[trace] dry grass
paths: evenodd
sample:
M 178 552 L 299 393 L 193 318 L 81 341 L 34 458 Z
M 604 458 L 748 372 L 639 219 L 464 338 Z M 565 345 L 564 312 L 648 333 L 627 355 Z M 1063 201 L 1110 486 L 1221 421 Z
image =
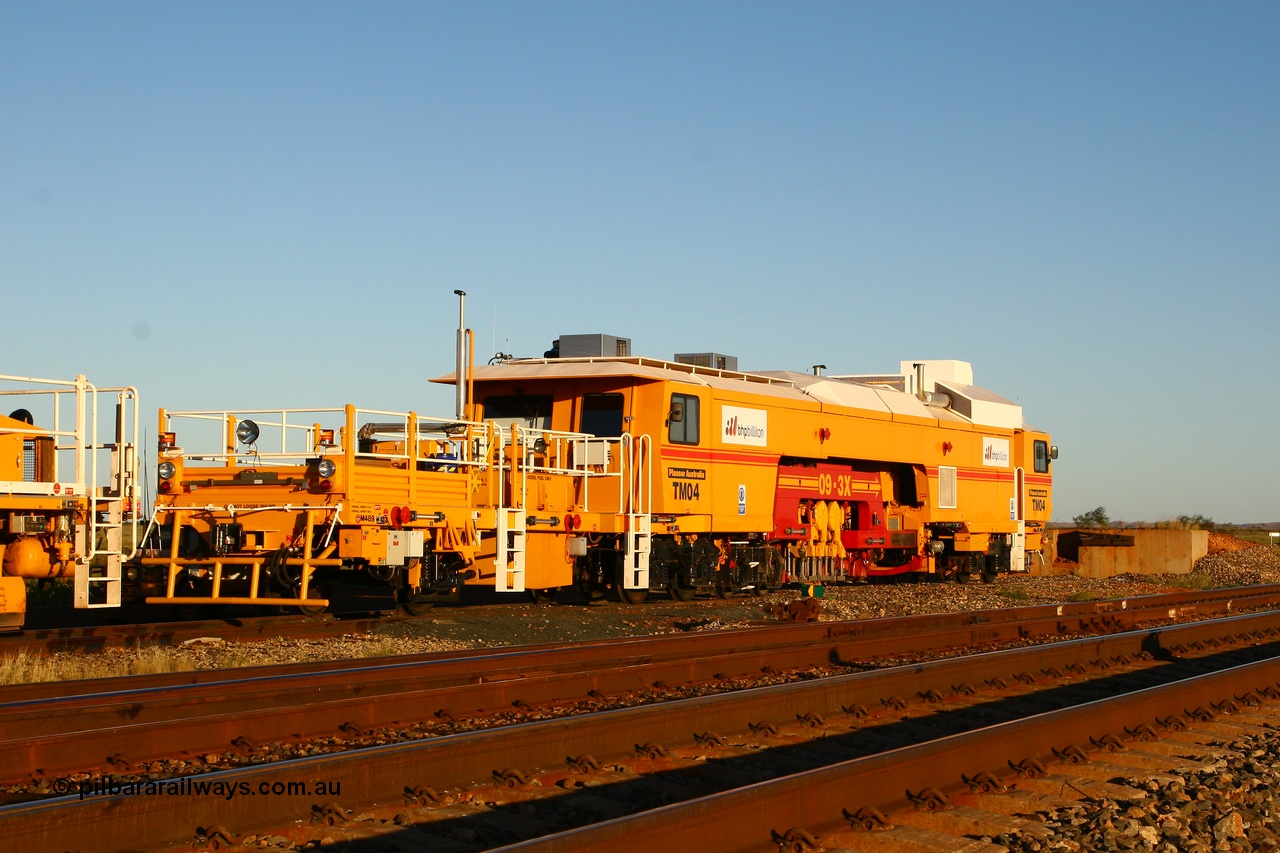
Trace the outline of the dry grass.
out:
M 30 655 L 24 651 L 0 660 L 0 684 L 14 684 L 74 680 L 183 671 L 193 669 L 190 663 L 169 653 L 166 649 L 158 647 L 141 647 L 104 655 L 84 655 L 62 654 L 47 656 Z
M 1157 529 L 1172 529 L 1181 530 L 1206 529 L 1201 522 L 1186 516 L 1174 518 L 1162 518 L 1154 522 L 1151 526 Z

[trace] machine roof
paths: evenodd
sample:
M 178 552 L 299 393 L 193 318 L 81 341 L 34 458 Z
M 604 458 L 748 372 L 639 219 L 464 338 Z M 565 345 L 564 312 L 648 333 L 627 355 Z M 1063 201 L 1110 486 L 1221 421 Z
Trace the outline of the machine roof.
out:
M 525 359 L 474 367 L 472 381 L 548 378 L 580 378 L 626 376 L 657 380 L 677 381 L 710 387 L 729 388 L 741 387 L 740 383 L 751 383 L 753 392 L 782 392 L 786 396 L 800 397 L 790 383 L 767 375 L 715 369 L 640 357 L 595 357 L 591 358 Z M 451 373 L 429 381 L 446 384 L 455 384 L 457 374 Z
M 791 371 L 764 371 L 751 373 L 723 370 L 641 357 L 593 357 L 522 359 L 475 367 L 472 379 L 476 381 L 622 377 L 660 381 L 675 381 L 727 390 L 747 390 L 754 393 L 795 400 L 810 400 L 892 416 L 916 417 L 955 423 L 970 423 L 1009 428 L 1021 427 L 1021 408 L 988 389 L 956 382 L 947 382 L 944 388 L 961 401 L 961 410 L 926 404 L 912 394 L 880 384 L 870 384 L 847 378 L 814 375 Z M 455 384 L 455 373 L 429 380 L 444 384 Z

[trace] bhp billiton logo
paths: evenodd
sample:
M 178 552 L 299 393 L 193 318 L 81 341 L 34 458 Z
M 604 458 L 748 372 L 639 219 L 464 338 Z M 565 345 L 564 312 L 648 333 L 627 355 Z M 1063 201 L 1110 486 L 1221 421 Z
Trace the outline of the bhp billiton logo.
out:
M 759 410 L 725 406 L 722 412 L 722 422 L 724 426 L 723 440 L 730 443 L 760 446 L 765 446 L 767 442 L 767 413 Z
M 984 439 L 982 457 L 983 466 L 1004 467 L 1009 464 L 1010 456 L 1009 444 L 1007 440 L 988 437 Z

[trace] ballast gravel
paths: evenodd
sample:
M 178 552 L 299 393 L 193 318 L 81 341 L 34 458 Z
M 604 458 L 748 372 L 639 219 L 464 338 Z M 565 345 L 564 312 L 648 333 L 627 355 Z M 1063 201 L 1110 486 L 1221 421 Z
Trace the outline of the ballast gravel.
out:
M 1266 546 L 1256 546 L 1242 549 L 1209 554 L 1197 561 L 1191 576 L 1207 578 L 1211 586 L 1219 587 L 1240 586 L 1280 582 L 1280 547 Z
M 390 620 L 368 632 L 323 639 L 275 639 L 237 644 L 207 637 L 181 646 L 107 650 L 93 655 L 77 652 L 55 656 L 47 670 L 56 674 L 60 657 L 67 657 L 66 675 L 39 675 L 38 680 L 163 671 L 200 670 L 445 652 L 515 645 L 607 640 L 621 637 L 745 627 L 776 619 L 770 612 L 802 595 L 798 589 L 783 589 L 762 597 L 706 598 L 684 603 L 655 597 L 640 605 L 586 601 L 571 590 L 561 591 L 553 604 L 536 604 L 520 594 L 487 595 L 480 604 L 440 607 L 421 619 L 402 621 Z M 958 612 L 1142 596 L 1186 589 L 1280 582 L 1280 548 L 1251 545 L 1230 537 L 1219 537 L 1218 550 L 1199 560 L 1190 576 L 1126 575 L 1103 579 L 1082 578 L 1070 574 L 1001 576 L 993 584 L 944 582 L 878 583 L 827 587 L 822 602 L 822 621 L 885 618 L 929 613 Z
M 1280 732 L 1272 731 L 1218 744 L 1230 752 L 1215 762 L 1215 772 L 1169 773 L 1179 781 L 1163 785 L 1153 781 L 1139 787 L 1147 796 L 1126 801 L 1105 798 L 1085 799 L 1069 807 L 1047 810 L 1037 815 L 1051 835 L 1044 838 L 1016 832 L 982 840 L 999 844 L 1016 853 L 1142 850 L 1163 853 L 1193 853 L 1215 851 L 1250 851 L 1274 853 L 1280 849 L 1276 793 L 1280 788 L 1280 772 L 1276 767 L 1280 752 Z
M 490 596 L 478 605 L 440 607 L 421 619 L 389 622 L 368 632 L 326 639 L 282 639 L 234 644 L 210 638 L 181 646 L 146 648 L 149 671 L 200 670 L 440 652 L 514 645 L 606 640 L 622 637 L 746 627 L 775 619 L 768 611 L 799 597 L 798 589 L 783 589 L 762 597 L 706 598 L 684 603 L 656 597 L 638 606 L 609 602 L 588 603 L 571 591 L 562 591 L 551 605 L 534 603 L 522 595 Z M 1152 595 L 1194 587 L 1227 586 L 1280 582 L 1280 549 L 1256 546 L 1210 554 L 1199 561 L 1191 576 L 1126 575 L 1103 579 L 1083 578 L 1068 574 L 1000 576 L 993 584 L 944 582 L 878 583 L 827 587 L 822 602 L 822 620 L 874 619 L 928 613 L 959 612 Z M 138 649 L 99 652 L 100 671 L 137 672 Z M 74 653 L 83 665 L 84 653 Z
M 441 607 L 425 618 L 382 625 L 367 633 L 320 640 L 280 639 L 234 645 L 211 638 L 178 646 L 147 649 L 158 670 L 213 669 L 296 662 L 379 657 L 531 643 L 552 643 L 743 627 L 766 621 L 767 609 L 797 598 L 798 590 L 782 590 L 762 598 L 706 599 L 685 603 L 658 599 L 639 605 L 588 603 L 567 592 L 555 604 L 539 605 L 523 599 L 470 607 Z M 1222 743 L 1228 754 L 1218 758 L 1215 772 L 1182 773 L 1179 784 L 1145 785 L 1146 797 L 1132 800 L 1090 799 L 1037 814 L 1049 836 L 1013 833 L 980 839 L 1016 851 L 1156 850 L 1165 853 L 1184 851 L 1280 851 L 1276 793 L 1280 788 L 1280 730 Z M 1191 576 L 1125 576 L 1092 580 L 1065 574 L 1045 576 L 1003 575 L 992 584 L 918 583 L 830 587 L 824 592 L 822 620 L 864 619 L 1142 596 L 1195 587 L 1280 583 L 1280 549 L 1259 546 L 1216 552 L 1198 561 Z M 113 661 L 127 673 L 140 650 L 109 650 L 98 655 L 109 668 Z M 244 838 L 246 846 L 295 849 L 283 836 Z M 324 743 L 304 748 L 324 753 Z

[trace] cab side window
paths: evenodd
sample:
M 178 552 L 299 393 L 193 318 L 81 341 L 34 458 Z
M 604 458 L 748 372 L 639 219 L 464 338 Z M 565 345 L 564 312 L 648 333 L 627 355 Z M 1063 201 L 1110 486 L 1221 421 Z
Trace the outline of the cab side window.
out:
M 622 435 L 624 420 L 624 396 L 619 393 L 592 393 L 583 396 L 579 431 L 599 437 L 618 437 Z
M 683 444 L 699 444 L 699 398 L 693 395 L 677 394 L 672 394 L 667 419 L 669 431 L 669 442 Z
M 1049 462 L 1048 443 L 1037 439 L 1034 443 L 1034 471 L 1038 473 L 1047 473 L 1049 469 Z

